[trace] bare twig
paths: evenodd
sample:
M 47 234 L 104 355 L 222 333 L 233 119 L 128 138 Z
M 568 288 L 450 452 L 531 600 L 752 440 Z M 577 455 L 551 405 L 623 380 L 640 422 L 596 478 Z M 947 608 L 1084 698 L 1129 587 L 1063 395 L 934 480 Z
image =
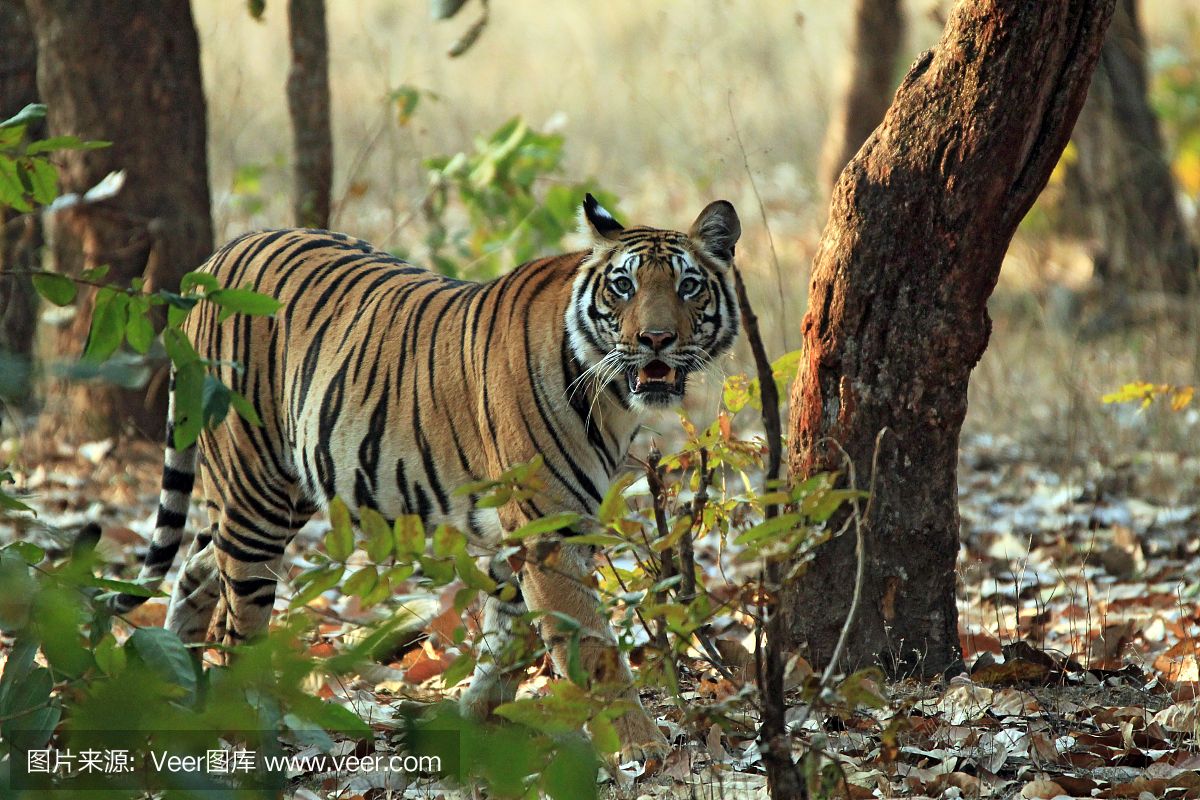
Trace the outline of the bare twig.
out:
M 695 575 L 694 548 L 694 537 L 708 500 L 708 490 L 711 482 L 712 474 L 708 466 L 708 448 L 701 448 L 699 473 L 697 490 L 692 500 L 691 517 L 691 524 L 688 531 L 681 537 L 679 545 L 679 563 L 682 579 L 680 586 L 681 601 L 686 604 L 694 600 L 697 594 Z
M 769 559 L 765 562 L 760 581 L 759 599 L 760 616 L 767 615 L 768 593 L 774 597 L 766 625 L 766 643 L 763 647 L 763 625 L 756 628 L 755 662 L 757 679 L 762 699 L 762 716 L 759 738 L 771 798 L 791 800 L 807 796 L 803 777 L 792 758 L 790 738 L 787 731 L 784 686 L 785 662 L 782 651 L 786 636 L 785 620 L 778 603 L 780 584 L 780 565 Z M 758 320 L 750 304 L 740 272 L 735 265 L 733 273 L 743 327 L 752 351 L 759 379 L 763 421 L 768 454 L 764 483 L 769 487 L 778 480 L 782 461 L 782 430 L 779 406 L 779 394 L 758 326 Z M 768 518 L 776 516 L 779 508 L 770 503 L 763 511 Z
M 878 462 L 882 440 L 889 430 L 886 426 L 876 434 L 872 459 L 872 471 L 865 510 L 860 513 L 857 496 L 851 498 L 856 536 L 856 552 L 857 558 L 854 589 L 851 605 L 830 659 L 822 675 L 821 684 L 822 689 L 827 687 L 834 671 L 843 654 L 850 631 L 856 619 L 863 588 L 865 568 L 865 524 L 870 517 L 876 492 L 878 473 Z M 853 463 L 840 444 L 834 441 L 835 446 L 841 451 L 846 460 L 852 490 L 857 491 L 856 479 Z
M 665 510 L 665 489 L 662 478 L 661 453 L 657 448 L 651 448 L 644 466 L 653 502 L 653 513 L 658 535 L 662 540 L 670 535 Z M 675 575 L 674 549 L 666 546 L 660 553 L 660 573 L 658 577 L 659 584 Z M 665 659 L 669 651 L 666 618 L 661 617 L 657 620 L 655 640 Z M 666 588 L 661 588 L 656 592 L 655 601 L 661 607 L 667 602 Z

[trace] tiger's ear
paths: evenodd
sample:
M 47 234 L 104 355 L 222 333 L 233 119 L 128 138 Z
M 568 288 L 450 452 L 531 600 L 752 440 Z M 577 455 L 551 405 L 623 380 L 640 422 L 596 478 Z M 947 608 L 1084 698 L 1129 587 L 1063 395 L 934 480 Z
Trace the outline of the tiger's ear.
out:
M 736 243 L 742 233 L 739 218 L 732 204 L 722 199 L 711 203 L 700 213 L 688 233 L 694 244 L 717 261 L 727 264 L 732 264 Z
M 625 228 L 588 192 L 585 197 L 582 207 L 581 232 L 586 235 L 590 235 L 594 243 L 602 245 L 616 240 L 617 235 Z

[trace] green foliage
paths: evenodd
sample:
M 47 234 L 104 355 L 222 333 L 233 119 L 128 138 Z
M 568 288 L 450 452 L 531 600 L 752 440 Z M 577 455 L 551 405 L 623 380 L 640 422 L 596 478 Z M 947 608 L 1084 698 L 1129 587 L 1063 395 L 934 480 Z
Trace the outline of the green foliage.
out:
M 29 139 L 29 127 L 45 119 L 46 106 L 38 104 L 30 104 L 12 117 L 0 123 L 0 207 L 8 207 L 22 213 L 30 212 L 38 205 L 47 205 L 58 196 L 58 172 L 48 156 L 54 152 L 95 149 L 109 146 L 108 142 L 84 141 L 72 136 L 62 136 L 38 140 Z
M 563 237 L 575 230 L 579 202 L 592 183 L 566 184 L 555 181 L 561 173 L 564 142 L 562 135 L 538 133 L 518 117 L 510 120 L 489 136 L 476 139 L 474 152 L 434 158 L 424 162 L 431 171 L 432 190 L 425 207 L 432 226 L 427 241 L 434 267 L 450 276 L 489 277 L 561 246 Z M 456 199 L 467 213 L 468 225 L 465 230 L 448 230 L 447 212 L 452 199 Z M 591 188 L 592 192 L 607 208 L 616 209 L 616 197 Z
M 263 752 L 275 747 L 276 737 L 333 742 L 323 731 L 336 731 L 356 737 L 370 736 L 370 728 L 345 708 L 319 701 L 305 688 L 307 680 L 329 674 L 329 663 L 312 658 L 296 644 L 309 633 L 302 627 L 289 624 L 260 641 L 240 648 L 231 665 L 202 669 L 177 636 L 162 628 L 140 628 L 120 643 L 110 631 L 110 620 L 102 602 L 113 591 L 148 593 L 138 585 L 95 578 L 93 556 L 84 553 L 63 564 L 48 563 L 36 548 L 12 546 L 0 549 L 0 631 L 15 640 L 0 680 L 0 760 L 8 759 L 7 768 L 28 749 L 44 748 L 55 737 L 59 748 L 79 749 L 89 746 L 146 750 L 148 740 L 176 752 L 220 748 L 220 738 L 237 735 Z M 111 789 L 105 797 L 136 797 L 140 791 Z M 40 651 L 45 667 L 34 661 Z M 257 782 L 262 774 L 244 777 Z M 285 775 L 273 776 L 280 786 Z

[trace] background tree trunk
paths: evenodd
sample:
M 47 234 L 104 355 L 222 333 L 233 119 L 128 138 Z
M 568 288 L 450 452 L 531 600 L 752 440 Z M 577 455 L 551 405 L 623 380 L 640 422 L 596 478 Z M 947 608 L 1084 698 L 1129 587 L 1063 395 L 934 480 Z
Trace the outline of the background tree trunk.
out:
M 328 78 L 328 51 L 324 0 L 288 0 L 289 38 L 292 58 L 287 84 L 288 105 L 293 129 L 295 169 L 294 205 L 296 224 L 306 227 L 325 228 L 329 227 L 332 179 L 332 140 L 330 116 L 330 92 Z
M 958 0 L 936 49 L 923 55 L 905 77 L 884 120 L 842 174 L 833 194 L 830 218 L 815 256 L 808 312 L 802 324 L 806 357 L 792 391 L 789 466 L 794 478 L 844 468 L 837 441 L 855 464 L 860 487 L 869 482 L 875 436 L 885 426 L 875 495 L 866 528 L 866 575 L 861 606 L 845 656 L 847 668 L 881 662 L 895 673 L 936 674 L 961 663 L 955 600 L 955 562 L 958 548 L 957 443 L 966 410 L 968 378 L 991 334 L 986 306 L 1014 230 L 1044 186 L 1067 141 L 1086 92 L 1115 0 Z M 847 534 L 821 547 L 805 575 L 785 586 L 783 597 L 795 643 L 807 643 L 813 664 L 828 662 L 853 596 L 855 538 Z
M 199 61 L 198 38 L 187 0 L 112 3 L 99 0 L 27 0 L 39 47 L 38 86 L 48 109 L 49 133 L 114 142 L 111 148 L 62 155 L 62 191 L 84 192 L 113 170 L 125 170 L 126 186 L 115 198 L 57 217 L 55 254 L 61 270 L 110 264 L 108 281 L 124 285 L 143 276 L 149 288 L 176 288 L 182 275 L 200 265 L 213 248 L 206 150 L 206 109 Z M 148 436 L 161 433 L 166 413 L 165 365 L 143 390 L 132 391 L 104 384 L 71 387 L 70 435 L 108 435 L 129 423 Z M 66 359 L 79 356 L 90 324 L 91 293 L 81 297 L 79 314 L 61 338 L 60 351 Z
M 827 194 L 831 191 L 841 172 L 882 119 L 891 101 L 895 84 L 898 57 L 904 42 L 905 20 L 901 0 L 856 0 L 848 53 L 849 58 L 839 101 L 832 115 L 822 147 L 818 171 L 820 184 Z
M 29 276 L 8 274 L 13 270 L 26 271 L 40 266 L 42 239 L 40 217 L 36 214 L 20 215 L 10 209 L 0 208 L 0 376 L 0 399 L 23 407 L 30 400 L 33 350 L 38 312 L 38 300 Z M 8 118 L 28 104 L 37 102 L 36 70 L 37 54 L 35 42 L 24 4 L 15 0 L 0 0 L 0 28 L 4 37 L 4 45 L 0 59 L 0 118 Z M 4 428 L 4 415 L 0 413 L 0 429 Z
M 1136 0 L 1119 0 L 1088 95 L 1073 135 L 1079 156 L 1076 168 L 1077 180 L 1069 184 L 1080 193 L 1089 232 L 1097 242 L 1097 276 L 1104 281 L 1105 294 L 1116 299 L 1138 289 L 1184 293 L 1192 287 L 1196 270 L 1196 253 L 1177 202 L 1175 185 L 1164 151 L 1164 146 L 1156 115 L 1148 103 L 1145 41 L 1138 22 Z

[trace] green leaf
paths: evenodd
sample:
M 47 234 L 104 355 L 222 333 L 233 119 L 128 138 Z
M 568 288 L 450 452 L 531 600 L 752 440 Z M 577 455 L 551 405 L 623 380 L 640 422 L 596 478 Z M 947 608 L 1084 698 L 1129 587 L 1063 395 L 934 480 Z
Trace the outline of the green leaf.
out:
M 84 360 L 94 364 L 106 360 L 118 349 L 124 337 L 125 333 L 127 294 L 108 287 L 99 290 L 96 294 L 93 310 L 91 327 L 83 356 Z
M 329 505 L 329 516 L 331 524 L 331 529 L 326 535 L 324 540 L 326 551 L 332 560 L 345 562 L 354 551 L 354 536 L 349 511 L 344 502 L 336 496 Z
M 39 120 L 44 119 L 46 115 L 46 106 L 42 104 L 28 104 L 22 110 L 12 117 L 0 122 L 0 129 L 10 128 L 27 125 L 32 122 Z
M 432 539 L 432 548 L 434 556 L 443 557 L 448 557 L 452 556 L 465 546 L 465 537 L 462 532 L 447 524 L 441 524 L 435 528 Z
M 366 539 L 365 549 L 370 559 L 377 564 L 386 560 L 392 554 L 392 528 L 378 511 L 363 506 L 360 510 L 360 527 Z
M 118 645 L 111 633 L 107 633 L 96 646 L 94 652 L 95 661 L 100 670 L 110 677 L 122 672 L 127 662 L 127 655 L 124 649 Z
M 148 315 L 149 309 L 147 298 L 139 296 L 140 297 L 131 297 L 127 307 L 126 338 L 130 346 L 137 352 L 143 354 L 147 353 L 153 341 L 155 332 Z
M 572 633 L 568 646 L 568 656 L 567 675 L 570 680 L 582 688 L 587 688 L 589 681 L 589 677 L 582 663 L 581 654 L 581 628 L 577 626 Z
M 36 517 L 36 511 L 31 507 L 0 489 L 0 509 L 9 511 L 26 512 L 33 513 Z
M 248 423 L 256 427 L 262 427 L 262 422 L 260 417 L 252 403 L 241 394 L 236 392 L 231 391 L 229 399 L 233 407 L 240 417 Z
M 11 659 L 5 672 L 13 671 L 15 680 L 3 695 L 3 704 L 0 708 L 0 739 L 5 740 L 10 748 L 23 749 L 36 749 L 42 747 L 49 739 L 61 716 L 61 706 L 51 696 L 53 680 L 49 671 L 41 666 L 24 673 L 13 670 Z
M 105 148 L 111 146 L 112 142 L 96 140 L 80 140 L 77 136 L 64 135 L 31 142 L 25 149 L 26 154 L 31 155 L 47 152 L 57 151 L 90 150 Z
M 206 367 L 197 360 L 176 368 L 174 393 L 175 401 L 174 440 L 175 449 L 183 451 L 195 443 L 203 429 L 204 420 L 203 401 Z
M 76 295 L 76 285 L 72 279 L 64 275 L 56 275 L 52 272 L 38 272 L 32 279 L 36 291 L 56 306 L 70 306 Z
M 393 528 L 394 551 L 398 558 L 402 556 L 418 556 L 425 552 L 425 531 L 423 523 L 420 517 L 415 515 L 402 515 L 395 520 Z
M 169 683 L 182 689 L 185 701 L 189 704 L 195 701 L 197 686 L 195 664 L 184 645 L 175 634 L 163 628 L 138 628 L 129 639 L 128 643 L 141 661 L 156 672 Z
M 351 596 L 363 597 L 371 592 L 378 584 L 379 576 L 374 565 L 366 565 L 355 572 L 347 579 L 343 586 L 344 593 Z
M 201 287 L 207 292 L 215 292 L 220 289 L 220 285 L 216 277 L 210 273 L 198 270 L 184 274 L 180 282 L 180 290 L 183 294 L 187 294 L 192 291 L 197 287 Z
M 30 542 L 16 541 L 7 545 L 0 549 L 16 553 L 26 564 L 33 565 L 37 564 L 45 559 L 46 554 L 44 549 Z
M 531 521 L 523 525 L 507 537 L 508 540 L 520 540 L 530 537 L 549 533 L 574 526 L 579 523 L 582 518 L 579 514 L 570 512 L 563 512 L 542 517 Z
M 202 392 L 203 397 L 202 410 L 205 428 L 217 426 L 224 420 L 229 410 L 231 390 L 215 376 L 207 373 L 204 380 Z
M 588 725 L 592 740 L 597 750 L 603 753 L 615 753 L 620 750 L 621 745 L 620 738 L 613 723 L 604 716 L 597 716 L 590 721 Z
M 58 193 L 57 188 L 58 178 L 56 169 L 50 162 L 40 158 L 36 158 L 25 161 L 25 173 L 28 180 L 30 192 L 34 201 L 40 205 L 48 205 L 55 199 Z
M 204 298 L 219 305 L 222 309 L 218 317 L 219 321 L 224 321 L 235 313 L 251 315 L 269 316 L 274 314 L 281 306 L 281 302 L 273 297 L 250 290 L 233 288 L 235 289 L 220 289 L 208 292 Z
M 490 594 L 496 590 L 497 584 L 489 575 L 478 568 L 474 558 L 464 549 L 459 550 L 455 558 L 456 568 L 460 578 L 468 589 L 481 591 Z
M 324 729 L 333 732 L 339 732 L 359 736 L 370 736 L 372 731 L 369 725 L 348 708 L 336 703 L 314 702 L 297 711 L 298 715 L 319 725 Z
M 476 660 L 468 654 L 462 654 L 456 658 L 442 674 L 443 687 L 448 688 L 456 686 L 472 672 L 476 664 Z
M 636 473 L 629 472 L 623 474 L 611 483 L 599 508 L 597 514 L 602 524 L 608 526 L 624 517 L 627 507 L 623 493 L 640 477 Z
M 586 742 L 579 739 L 570 739 L 558 744 L 553 757 L 543 770 L 541 777 L 541 782 L 546 794 L 553 800 L 591 800 L 597 797 L 597 791 L 595 775 L 600 765 L 599 760 L 593 750 Z
M 110 270 L 110 265 L 105 264 L 95 267 L 83 270 L 80 275 L 83 280 L 97 282 L 104 280 Z
M 303 607 L 326 591 L 337 585 L 344 573 L 344 567 L 340 566 L 319 568 L 305 573 L 306 581 L 302 589 L 294 595 L 289 604 L 289 608 L 296 608 Z
M 390 98 L 396 105 L 398 125 L 405 126 L 410 121 L 419 103 L 421 96 L 421 91 L 409 85 L 404 85 L 397 88 L 390 93 Z
M 169 327 L 163 331 L 163 344 L 169 358 L 177 370 L 181 369 L 185 366 L 200 360 L 198 355 L 186 335 L 176 327 Z
M 798 514 L 792 513 L 778 516 L 764 521 L 739 535 L 735 540 L 735 544 L 743 546 L 780 538 L 802 523 L 802 517 Z

